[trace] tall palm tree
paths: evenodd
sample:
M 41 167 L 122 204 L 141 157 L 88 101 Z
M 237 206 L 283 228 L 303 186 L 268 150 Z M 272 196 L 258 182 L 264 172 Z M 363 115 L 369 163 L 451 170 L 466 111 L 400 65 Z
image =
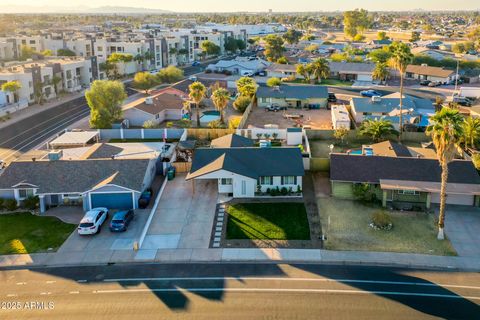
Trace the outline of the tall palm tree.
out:
M 381 82 L 386 82 L 387 79 L 390 74 L 386 63 L 384 63 L 378 62 L 375 67 L 372 74 L 373 79 L 378 80 Z
M 463 124 L 464 120 L 459 111 L 448 107 L 444 107 L 433 116 L 430 119 L 431 124 L 426 128 L 426 133 L 431 136 L 436 149 L 438 160 L 442 170 L 441 178 L 440 201 L 440 209 L 438 221 L 438 234 L 437 238 L 440 240 L 444 239 L 444 227 L 446 198 L 446 191 L 448 176 L 448 164 L 453 160 L 456 153 L 456 145 L 460 140 L 463 134 Z
M 220 119 L 223 124 L 224 122 L 224 111 L 228 104 L 230 98 L 230 94 L 229 91 L 224 88 L 218 88 L 213 92 L 212 96 L 212 100 L 216 108 L 220 113 L 221 119 Z
M 205 86 L 200 82 L 196 81 L 189 85 L 189 95 L 190 99 L 194 101 L 196 110 L 196 115 L 197 127 L 200 127 L 200 120 L 199 105 L 205 96 L 207 90 Z
M 318 58 L 311 63 L 312 73 L 313 77 L 319 81 L 320 83 L 322 78 L 326 79 L 330 75 L 330 71 L 329 64 L 327 60 L 323 58 Z
M 361 125 L 359 131 L 360 135 L 367 136 L 371 138 L 376 142 L 389 136 L 396 133 L 396 132 L 391 121 L 384 119 L 366 119 Z
M 389 61 L 389 65 L 393 68 L 399 71 L 400 75 L 400 98 L 399 133 L 399 140 L 400 142 L 403 129 L 403 119 L 402 115 L 403 101 L 403 89 L 404 75 L 406 71 L 408 65 L 412 62 L 413 58 L 413 54 L 411 52 L 410 47 L 406 44 L 402 42 L 394 42 L 390 45 L 389 49 L 392 54 L 392 56 Z
M 474 118 L 470 116 L 464 120 L 463 126 L 465 147 L 467 148 L 469 146 L 473 148 L 475 147 L 475 141 L 479 139 L 480 139 L 480 119 L 478 118 Z

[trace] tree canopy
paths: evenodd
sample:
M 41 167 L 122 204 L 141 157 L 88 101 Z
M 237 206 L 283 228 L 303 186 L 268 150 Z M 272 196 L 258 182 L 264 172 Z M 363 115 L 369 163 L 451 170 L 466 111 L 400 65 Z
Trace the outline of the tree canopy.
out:
M 343 15 L 344 19 L 344 30 L 345 34 L 353 39 L 359 34 L 361 35 L 365 30 L 369 29 L 372 23 L 371 17 L 369 15 L 367 10 L 363 9 L 357 9 L 350 11 L 345 11 Z
M 123 83 L 119 81 L 101 80 L 97 80 L 92 83 L 91 88 L 86 91 L 85 96 L 88 104 L 91 110 L 90 121 L 90 126 L 93 128 L 97 128 L 101 129 L 106 128 L 110 128 L 114 122 L 120 120 L 122 116 L 122 111 L 121 106 L 123 102 L 127 97 Z
M 266 43 L 265 50 L 265 55 L 269 61 L 276 61 L 281 57 L 283 56 L 283 52 L 285 51 L 284 45 L 284 41 L 282 37 L 275 35 L 269 35 L 264 38 L 264 39 Z
M 159 83 L 158 78 L 148 72 L 139 72 L 137 73 L 136 73 L 133 80 L 133 84 L 135 88 L 142 90 L 144 90 L 147 95 L 148 91 Z
M 294 29 L 290 29 L 285 33 L 283 34 L 283 38 L 286 42 L 290 44 L 294 44 L 298 43 L 300 38 L 302 37 L 303 33 Z
M 221 49 L 221 48 L 211 41 L 210 40 L 206 40 L 201 43 L 201 47 L 202 51 L 208 55 L 217 55 L 220 53 Z

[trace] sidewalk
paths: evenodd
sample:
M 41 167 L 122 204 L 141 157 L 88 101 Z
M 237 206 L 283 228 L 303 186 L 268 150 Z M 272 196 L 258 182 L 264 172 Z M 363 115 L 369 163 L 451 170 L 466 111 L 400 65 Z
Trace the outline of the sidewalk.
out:
M 4 128 L 17 122 L 30 117 L 47 110 L 56 107 L 60 105 L 74 100 L 80 98 L 84 96 L 84 91 L 78 93 L 72 94 L 58 98 L 53 99 L 50 101 L 41 105 L 35 104 L 18 111 L 10 114 L 10 119 L 4 122 L 0 122 L 0 129 Z
M 185 263 L 202 262 L 264 262 L 287 263 L 313 263 L 359 265 L 370 265 L 415 268 L 427 268 L 472 271 L 480 271 L 480 258 L 437 256 L 417 254 L 370 252 L 348 251 L 333 251 L 317 249 L 254 249 L 175 249 L 141 250 L 136 252 L 132 250 L 106 250 L 89 252 L 81 251 L 77 252 L 73 251 L 66 252 L 10 255 L 0 256 L 0 267 L 47 266 L 82 265 L 91 265 L 115 263 L 127 263 L 150 262 L 168 263 L 181 262 Z

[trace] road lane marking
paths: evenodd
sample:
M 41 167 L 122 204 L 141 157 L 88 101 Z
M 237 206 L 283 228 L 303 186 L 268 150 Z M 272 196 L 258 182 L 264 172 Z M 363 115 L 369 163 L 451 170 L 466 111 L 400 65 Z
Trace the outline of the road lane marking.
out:
M 7 294 L 7 297 L 16 297 L 19 295 L 15 294 Z
M 452 299 L 461 299 L 480 300 L 480 296 L 464 296 L 449 294 L 418 293 L 412 292 L 388 291 L 367 291 L 353 290 L 331 289 L 312 289 L 308 288 L 302 289 L 255 288 L 254 288 L 165 288 L 161 289 L 136 289 L 100 290 L 92 291 L 92 293 L 101 294 L 132 293 L 141 293 L 158 292 L 160 293 L 193 292 L 253 292 L 294 293 L 328 293 L 351 294 L 369 294 L 382 295 L 401 296 L 424 297 L 428 297 Z
M 358 283 L 376 284 L 399 285 L 422 286 L 435 287 L 444 287 L 466 289 L 480 290 L 480 287 L 476 286 L 471 286 L 448 284 L 425 283 L 421 282 L 390 281 L 378 280 L 374 280 L 338 279 L 334 278 L 330 279 L 314 278 L 293 278 L 271 277 L 161 277 L 157 278 L 123 278 L 104 279 L 103 282 L 134 282 L 157 281 L 213 281 L 230 280 L 246 281 L 250 280 L 257 281 L 297 281 L 320 282 Z
M 52 284 L 57 282 L 54 280 L 50 280 L 45 282 L 48 284 Z
M 77 291 L 70 291 L 69 294 L 78 294 L 81 292 Z
M 17 282 L 16 285 L 25 285 L 28 283 L 24 282 Z

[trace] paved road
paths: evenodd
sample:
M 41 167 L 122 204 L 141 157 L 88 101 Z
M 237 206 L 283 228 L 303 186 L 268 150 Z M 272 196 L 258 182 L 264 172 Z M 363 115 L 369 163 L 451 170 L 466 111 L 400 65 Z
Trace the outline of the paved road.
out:
M 436 98 L 438 96 L 444 99 L 446 97 L 442 93 L 431 90 L 425 89 L 416 89 L 404 88 L 404 94 L 419 98 L 429 99 L 434 101 Z M 360 96 L 360 91 L 366 90 L 362 88 L 342 87 L 333 87 L 329 86 L 329 91 L 338 94 L 352 95 L 356 96 Z M 374 89 L 383 95 L 387 95 L 393 93 L 399 92 L 399 87 L 377 87 Z
M 397 269 L 391 268 L 301 264 L 289 265 L 265 264 L 143 264 L 139 265 L 120 265 L 0 271 L 0 299 L 2 306 L 12 308 L 12 303 L 22 310 L 9 310 L 0 307 L 0 319 L 46 318 L 51 319 L 109 319 L 113 318 L 150 319 L 190 318 L 195 319 L 307 319 L 431 319 L 435 318 L 462 319 L 477 319 L 480 314 L 480 274 Z M 32 302 L 44 303 L 43 310 L 26 310 Z
M 30 150 L 37 146 L 76 122 L 88 116 L 90 112 L 84 96 L 69 102 L 47 110 L 3 128 L 0 131 L 0 159 L 9 162 L 13 161 L 20 154 Z M 207 66 L 204 64 L 194 67 L 184 67 L 185 77 L 202 71 Z M 129 87 L 130 83 L 127 82 L 127 94 L 130 96 L 137 92 Z M 216 63 L 214 61 L 208 63 Z

